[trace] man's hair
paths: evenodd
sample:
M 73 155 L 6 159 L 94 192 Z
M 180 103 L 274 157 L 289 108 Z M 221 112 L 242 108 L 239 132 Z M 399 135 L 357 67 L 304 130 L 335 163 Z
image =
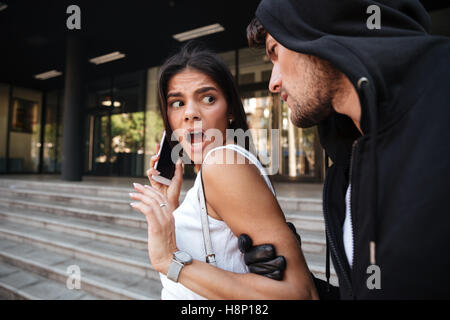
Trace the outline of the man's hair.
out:
M 264 48 L 266 39 L 267 32 L 263 26 L 260 22 L 255 16 L 253 19 L 247 27 L 247 35 L 248 43 L 249 47 L 254 48 Z

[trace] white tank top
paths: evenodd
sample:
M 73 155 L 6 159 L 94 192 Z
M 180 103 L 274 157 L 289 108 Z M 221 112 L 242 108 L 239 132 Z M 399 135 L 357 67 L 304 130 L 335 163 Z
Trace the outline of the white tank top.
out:
M 175 223 L 176 242 L 178 249 L 186 252 L 190 254 L 192 258 L 201 261 L 205 261 L 205 251 L 202 231 L 200 203 L 198 196 L 198 189 L 201 177 L 197 174 L 194 185 L 187 193 L 184 200 L 178 208 L 173 212 Z M 238 239 L 224 221 L 218 220 L 208 216 L 211 240 L 217 267 L 231 272 L 240 273 L 248 273 L 248 268 L 244 262 L 243 256 L 238 247 Z M 179 300 L 193 300 L 206 299 L 187 288 L 180 283 L 176 283 L 170 280 L 164 275 L 160 273 L 160 276 L 163 288 L 161 294 L 161 299 L 166 300 L 176 299 Z M 275 196 L 275 192 L 264 168 L 254 155 L 241 146 L 233 144 L 229 144 L 211 149 L 205 157 L 204 161 L 212 151 L 225 148 L 234 150 L 244 156 L 259 169 L 265 181 L 272 192 Z

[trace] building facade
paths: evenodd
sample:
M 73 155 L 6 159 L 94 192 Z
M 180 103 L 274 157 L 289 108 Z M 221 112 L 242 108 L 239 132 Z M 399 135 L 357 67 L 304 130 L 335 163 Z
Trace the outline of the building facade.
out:
M 32 3 L 21 1 L 2 6 L 0 24 L 7 36 L 0 39 L 8 50 L 0 51 L 0 174 L 19 173 L 49 173 L 65 175 L 62 169 L 64 161 L 66 170 L 73 168 L 85 175 L 118 176 L 144 176 L 164 129 L 157 102 L 157 79 L 158 67 L 180 40 L 175 38 L 176 33 L 217 22 L 223 25 L 222 32 L 205 36 L 202 40 L 219 52 L 237 81 L 258 156 L 272 159 L 265 164 L 274 180 L 287 181 L 323 182 L 327 158 L 320 145 L 316 127 L 305 129 L 296 128 L 290 121 L 290 110 L 278 94 L 272 94 L 268 89 L 272 66 L 262 50 L 248 49 L 243 31 L 254 14 L 258 0 L 242 3 L 216 2 L 212 8 L 209 1 L 198 1 L 186 3 L 180 1 L 142 2 L 138 5 L 106 6 L 96 2 L 79 1 L 82 23 L 81 30 L 68 30 L 64 19 L 71 19 L 66 10 L 71 2 L 58 2 Z M 432 34 L 450 35 L 450 9 L 447 4 L 438 6 L 435 2 L 422 1 L 432 17 Z M 121 49 L 128 55 L 124 62 L 105 63 L 102 67 L 88 63 L 88 58 Z M 84 56 L 64 44 L 70 33 L 80 33 L 90 46 Z M 36 73 L 53 68 L 61 70 L 59 80 L 36 80 Z M 82 86 L 86 97 L 78 101 L 80 89 L 71 89 Z M 192 168 L 187 167 L 185 174 L 192 177 Z M 81 69 L 86 71 L 86 77 L 75 73 Z M 70 149 L 72 144 L 79 145 L 82 140 L 82 147 Z M 270 134 L 274 128 L 278 135 Z
M 125 74 L 119 74 L 89 82 L 84 112 L 84 137 L 83 172 L 87 175 L 116 176 L 144 176 L 150 162 L 150 158 L 155 152 L 155 146 L 160 140 L 164 128 L 157 101 L 157 80 L 158 66 Z M 256 151 L 260 156 L 278 156 L 273 178 L 277 180 L 290 181 L 321 181 L 323 177 L 324 155 L 319 143 L 316 128 L 302 129 L 296 127 L 289 121 L 290 110 L 278 94 L 271 94 L 268 89 L 272 65 L 265 55 L 264 50 L 241 48 L 241 49 L 219 53 L 238 82 L 243 103 Z M 0 82 L 0 173 L 60 173 L 62 164 L 63 108 L 64 89 L 43 91 L 9 85 Z M 272 136 L 271 129 L 278 129 L 278 134 Z M 269 170 L 272 163 L 268 161 L 267 166 Z M 190 175 L 189 168 L 185 174 Z

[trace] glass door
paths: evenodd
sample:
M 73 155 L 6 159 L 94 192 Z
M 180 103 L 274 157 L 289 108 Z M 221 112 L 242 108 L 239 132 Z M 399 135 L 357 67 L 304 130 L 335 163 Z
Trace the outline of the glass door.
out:
M 138 176 L 143 175 L 144 147 L 144 112 L 135 112 L 131 113 L 126 113 L 114 114 L 109 118 L 111 131 L 110 162 L 112 165 L 112 171 L 113 175 L 126 176 Z
M 304 129 L 294 126 L 290 120 L 291 115 L 291 111 L 286 102 L 280 100 L 280 116 L 281 142 L 280 144 L 282 157 L 280 174 L 290 179 L 298 177 L 309 180 L 320 180 L 323 161 L 323 156 L 319 142 L 316 126 Z
M 144 176 L 143 164 L 144 160 L 145 94 L 145 73 L 141 72 L 117 75 L 109 79 L 102 79 L 91 83 L 88 92 L 88 119 L 86 123 L 87 136 L 85 165 L 88 173 L 96 175 L 129 176 Z
M 248 91 L 243 93 L 243 101 L 248 123 L 259 159 L 271 176 L 276 175 L 278 180 L 311 181 L 321 181 L 323 178 L 323 152 L 318 139 L 317 127 L 308 128 L 304 129 L 294 126 L 290 120 L 290 110 L 286 103 L 280 99 L 279 94 L 273 94 L 266 90 L 257 90 L 253 91 Z
M 91 115 L 89 125 L 90 133 L 89 164 L 89 172 L 95 175 L 111 175 L 111 147 L 110 124 L 110 113 L 98 113 L 100 114 Z
M 128 176 L 141 176 L 143 173 L 144 149 L 144 112 L 122 113 L 112 114 L 108 112 L 90 115 L 89 119 L 89 137 L 88 164 L 88 172 L 97 175 Z
M 278 170 L 278 138 L 277 134 L 274 135 L 274 119 L 275 121 L 273 109 L 274 105 L 273 95 L 266 90 L 258 90 L 245 93 L 243 96 L 243 103 L 245 111 L 247 117 L 247 121 L 251 134 L 256 154 L 261 163 L 270 174 L 276 174 Z
M 8 171 L 11 173 L 37 173 L 39 170 L 39 166 L 41 142 L 41 103 L 42 95 L 40 92 L 23 89 L 13 90 L 13 94 L 9 118 L 10 124 L 9 136 L 8 165 Z

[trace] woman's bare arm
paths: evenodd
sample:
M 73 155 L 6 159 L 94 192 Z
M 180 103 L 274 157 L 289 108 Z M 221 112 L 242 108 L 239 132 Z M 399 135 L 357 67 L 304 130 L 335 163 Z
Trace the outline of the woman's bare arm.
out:
M 303 255 L 292 232 L 287 225 L 283 214 L 275 198 L 255 166 L 247 162 L 243 164 L 218 164 L 214 151 L 211 155 L 212 159 L 203 165 L 202 173 L 205 190 L 208 212 L 212 211 L 217 215 L 227 224 L 236 236 L 246 232 L 253 240 L 254 244 L 272 243 L 275 247 L 278 255 L 283 255 L 287 263 L 284 280 L 278 281 L 254 274 L 238 274 L 213 267 L 204 262 L 196 261 L 184 267 L 180 273 L 179 282 L 202 296 L 212 299 L 317 299 L 317 294 Z M 235 157 L 236 153 L 231 150 L 227 150 L 228 156 Z

